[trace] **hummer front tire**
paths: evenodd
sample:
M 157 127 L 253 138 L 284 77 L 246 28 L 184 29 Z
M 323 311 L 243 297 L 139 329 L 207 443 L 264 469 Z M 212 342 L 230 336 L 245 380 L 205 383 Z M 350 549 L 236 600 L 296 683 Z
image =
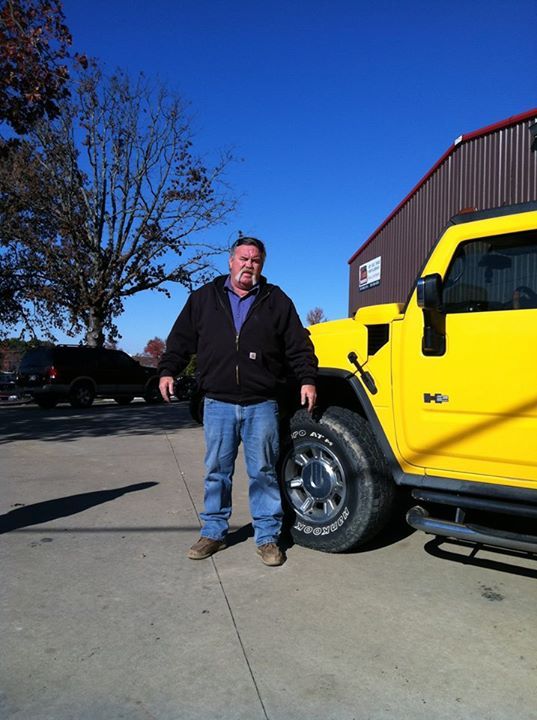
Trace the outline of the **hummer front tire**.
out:
M 389 474 L 386 463 L 369 425 L 361 416 L 350 410 L 338 407 L 328 407 L 317 420 L 304 410 L 297 411 L 291 420 L 289 433 L 284 443 L 280 466 L 280 476 L 283 498 L 291 519 L 291 534 L 296 544 L 326 552 L 342 552 L 362 545 L 379 533 L 389 519 L 395 495 L 395 486 Z

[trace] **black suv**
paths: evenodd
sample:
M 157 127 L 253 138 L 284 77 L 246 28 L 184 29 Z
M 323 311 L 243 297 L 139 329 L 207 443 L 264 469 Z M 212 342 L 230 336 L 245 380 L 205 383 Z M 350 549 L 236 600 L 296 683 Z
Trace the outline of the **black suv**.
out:
M 123 351 L 110 349 L 60 345 L 53 347 L 41 347 L 30 350 L 23 356 L 17 377 L 17 384 L 23 392 L 32 396 L 41 408 L 53 408 L 59 401 L 68 400 L 73 407 L 80 408 L 90 407 L 97 396 L 115 399 L 120 404 L 129 404 L 135 396 L 141 396 L 149 403 L 155 403 L 161 400 L 158 384 L 159 379 L 156 368 L 142 366 Z

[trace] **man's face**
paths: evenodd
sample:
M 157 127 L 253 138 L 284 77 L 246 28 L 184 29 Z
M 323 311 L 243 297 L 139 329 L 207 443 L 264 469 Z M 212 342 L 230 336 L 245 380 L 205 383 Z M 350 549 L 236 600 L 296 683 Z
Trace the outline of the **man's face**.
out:
M 260 251 L 255 245 L 242 245 L 235 248 L 233 255 L 229 260 L 229 264 L 232 286 L 239 291 L 250 291 L 259 281 L 263 266 L 263 259 Z

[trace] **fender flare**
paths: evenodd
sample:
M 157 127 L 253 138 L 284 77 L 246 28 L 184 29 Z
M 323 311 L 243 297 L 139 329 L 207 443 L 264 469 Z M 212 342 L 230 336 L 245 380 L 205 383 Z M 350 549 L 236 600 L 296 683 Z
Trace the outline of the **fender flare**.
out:
M 377 416 L 372 404 L 367 390 L 357 376 L 339 368 L 319 368 L 318 375 L 322 385 L 322 378 L 328 379 L 333 378 L 346 383 L 349 387 L 349 390 L 356 398 L 364 413 L 365 417 L 368 422 L 379 445 L 386 459 L 391 474 L 396 484 L 403 484 L 403 479 L 405 474 L 401 468 Z

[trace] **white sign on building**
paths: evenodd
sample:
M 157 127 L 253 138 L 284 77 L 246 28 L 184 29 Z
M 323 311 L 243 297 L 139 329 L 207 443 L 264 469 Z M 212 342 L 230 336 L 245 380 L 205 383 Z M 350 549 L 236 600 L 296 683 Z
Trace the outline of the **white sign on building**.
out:
M 378 286 L 380 284 L 381 274 L 381 256 L 379 256 L 359 266 L 359 290 L 360 292 L 372 287 Z

